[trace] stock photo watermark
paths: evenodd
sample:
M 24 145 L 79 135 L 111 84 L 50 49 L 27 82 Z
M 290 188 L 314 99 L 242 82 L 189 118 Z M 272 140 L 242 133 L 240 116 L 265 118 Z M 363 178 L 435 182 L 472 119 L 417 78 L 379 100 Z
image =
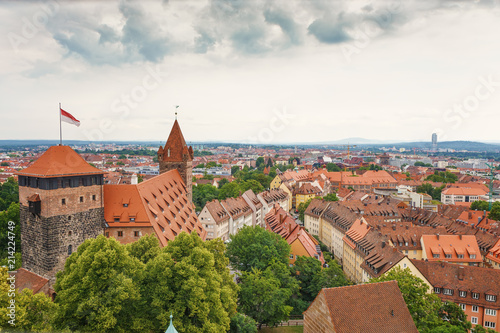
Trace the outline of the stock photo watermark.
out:
M 448 108 L 443 112 L 442 117 L 447 127 L 451 127 L 451 130 L 456 130 L 461 126 L 465 119 L 469 118 L 472 114 L 477 112 L 483 103 L 489 99 L 500 90 L 500 80 L 494 77 L 494 74 L 490 74 L 486 76 L 479 76 L 477 79 L 477 83 L 474 89 L 470 94 L 466 96 L 460 101 L 453 103 L 453 105 Z M 445 140 L 448 138 L 447 133 L 443 128 L 437 128 L 433 131 L 439 136 L 441 140 Z
M 13 49 L 17 53 L 19 50 L 20 46 L 26 45 L 29 41 L 37 36 L 39 32 L 43 30 L 49 21 L 50 18 L 55 16 L 58 13 L 60 6 L 58 2 L 53 0 L 40 4 L 39 10 L 34 13 L 31 17 L 23 17 L 19 20 L 22 24 L 20 28 L 15 32 L 11 31 L 6 35 Z
M 140 103 L 144 102 L 147 98 L 150 92 L 158 88 L 163 81 L 168 75 L 168 73 L 163 71 L 158 64 L 155 68 L 148 65 L 146 68 L 147 73 L 142 79 L 141 83 L 131 88 L 127 93 L 123 93 L 111 103 L 110 110 L 116 116 L 112 118 L 106 117 L 100 120 L 97 128 L 82 131 L 89 141 L 102 141 L 105 139 L 105 135 L 108 135 L 116 129 L 115 123 L 117 118 L 123 120 L 130 116 L 131 112 L 139 107 Z
M 268 144 L 273 142 L 276 134 L 280 133 L 285 130 L 286 126 L 296 117 L 296 115 L 288 112 L 285 106 L 280 110 L 276 109 L 272 110 L 274 115 L 269 118 L 268 126 L 261 128 L 256 136 L 252 136 L 247 138 L 247 142 L 252 143 L 264 144 Z

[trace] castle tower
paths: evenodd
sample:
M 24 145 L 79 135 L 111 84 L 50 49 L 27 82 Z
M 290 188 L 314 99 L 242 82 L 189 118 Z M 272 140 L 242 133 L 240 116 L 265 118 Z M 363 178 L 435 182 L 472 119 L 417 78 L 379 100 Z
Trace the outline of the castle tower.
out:
M 192 172 L 193 150 L 191 146 L 188 147 L 185 141 L 177 119 L 176 119 L 173 126 L 167 141 L 164 147 L 160 147 L 158 151 L 159 170 L 160 174 L 177 168 L 186 187 L 188 199 L 192 202 Z
M 103 233 L 104 214 L 103 203 L 103 172 L 87 163 L 84 159 L 68 146 L 52 146 L 29 167 L 17 173 L 19 177 L 20 220 L 23 268 L 45 277 L 54 283 L 56 273 L 64 268 L 64 264 L 68 256 L 77 249 L 79 245 L 89 238 L 94 238 Z

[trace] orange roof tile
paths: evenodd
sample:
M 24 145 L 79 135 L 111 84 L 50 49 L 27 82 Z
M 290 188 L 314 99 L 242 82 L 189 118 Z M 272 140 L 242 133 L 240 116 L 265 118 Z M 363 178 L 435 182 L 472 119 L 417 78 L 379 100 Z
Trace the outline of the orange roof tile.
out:
M 163 161 L 183 161 L 185 155 L 189 161 L 193 161 L 193 152 L 192 147 L 188 147 L 186 143 L 179 125 L 177 118 L 174 123 L 166 143 L 164 147 L 160 147 L 158 152 L 163 154 Z
M 472 262 L 481 263 L 482 259 L 480 255 L 476 255 L 475 258 L 471 258 L 471 254 L 475 255 L 480 253 L 478 244 L 474 235 L 422 235 L 421 240 L 424 249 L 427 254 L 427 259 L 430 261 L 440 261 L 463 262 L 467 263 Z M 458 258 L 458 255 L 463 255 L 463 258 Z M 435 259 L 434 255 L 440 256 Z M 468 255 L 464 252 L 467 251 Z
M 104 174 L 104 171 L 96 168 L 87 163 L 81 156 L 68 146 L 51 146 L 37 159 L 33 163 L 32 165 L 16 173 L 17 175 L 39 177 L 44 178 L 53 177 L 87 175 L 90 174 Z

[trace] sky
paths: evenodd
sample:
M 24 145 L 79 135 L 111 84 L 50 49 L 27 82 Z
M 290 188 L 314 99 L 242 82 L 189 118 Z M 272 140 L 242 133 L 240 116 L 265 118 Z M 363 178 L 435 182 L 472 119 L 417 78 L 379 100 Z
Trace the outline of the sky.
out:
M 99 141 L 128 140 L 166 142 L 176 113 L 187 142 L 212 141 L 271 144 L 328 142 L 354 137 L 380 141 L 430 141 L 432 133 L 438 133 L 438 141 L 465 140 L 500 143 L 500 0 L 460 1 L 419 0 L 357 1 L 296 0 L 276 1 L 193 0 L 189 1 L 4 1 L 0 2 L 0 100 L 1 109 L 0 140 L 59 139 L 59 105 L 82 122 L 80 127 L 63 123 L 63 139 Z

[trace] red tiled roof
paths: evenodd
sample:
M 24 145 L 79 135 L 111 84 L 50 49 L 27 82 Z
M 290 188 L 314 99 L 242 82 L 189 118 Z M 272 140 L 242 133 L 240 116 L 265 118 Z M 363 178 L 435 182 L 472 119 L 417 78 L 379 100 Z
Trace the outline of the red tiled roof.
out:
M 467 263 L 472 262 L 481 263 L 482 261 L 478 244 L 474 235 L 422 235 L 421 239 L 428 261 L 441 261 L 462 262 Z M 439 258 L 434 258 L 433 255 L 439 255 Z M 458 258 L 458 255 L 463 255 L 463 258 Z M 475 255 L 475 258 L 471 258 L 470 255 Z M 446 258 L 446 255 L 451 256 L 451 258 Z
M 19 292 L 27 288 L 32 290 L 34 294 L 38 293 L 42 287 L 48 284 L 49 280 L 45 278 L 23 268 L 20 268 L 15 275 L 16 279 L 15 280 L 15 285 Z
M 186 156 L 188 160 L 193 161 L 193 152 L 192 147 L 188 147 L 186 143 L 181 130 L 179 124 L 176 119 L 172 128 L 166 143 L 164 147 L 160 147 L 158 153 L 163 154 L 163 161 L 183 161 L 184 156 Z
M 39 158 L 34 161 L 32 165 L 16 173 L 17 175 L 39 177 L 43 178 L 59 176 L 73 176 L 93 174 L 104 174 L 104 171 L 96 168 L 87 163 L 81 156 L 68 146 L 50 146 Z
M 364 333 L 418 333 L 417 329 L 402 296 L 396 281 L 389 281 L 387 282 L 375 283 L 343 287 L 322 289 L 321 293 L 324 295 L 335 331 L 337 333 L 363 332 Z

